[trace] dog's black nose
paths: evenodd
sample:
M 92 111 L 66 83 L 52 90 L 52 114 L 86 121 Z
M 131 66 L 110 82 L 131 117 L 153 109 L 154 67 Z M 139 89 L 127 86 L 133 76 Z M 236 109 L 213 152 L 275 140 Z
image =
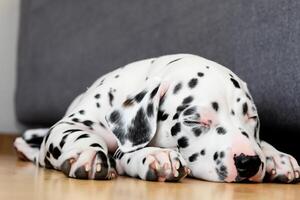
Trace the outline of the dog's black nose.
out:
M 259 157 L 260 156 L 247 156 L 243 153 L 238 156 L 235 155 L 234 158 L 235 165 L 237 169 L 238 173 L 240 177 L 249 178 L 253 176 L 258 172 L 261 165 L 261 161 Z

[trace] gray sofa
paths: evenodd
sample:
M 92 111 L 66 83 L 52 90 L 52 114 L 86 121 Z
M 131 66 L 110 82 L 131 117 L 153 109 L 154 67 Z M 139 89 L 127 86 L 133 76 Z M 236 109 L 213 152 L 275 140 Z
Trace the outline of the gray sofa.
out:
M 297 137 L 300 131 L 300 1 L 294 0 L 287 1 L 281 0 L 262 0 L 245 1 L 229 0 L 225 1 L 219 0 L 153 0 L 149 1 L 133 0 L 129 1 L 115 0 L 23 0 L 21 8 L 21 23 L 19 39 L 18 68 L 18 75 L 16 95 L 16 111 L 19 121 L 28 127 L 50 126 L 62 116 L 67 106 L 76 95 L 84 91 L 96 78 L 113 69 L 135 60 L 167 54 L 183 52 L 197 54 L 218 62 L 230 68 L 247 82 L 258 108 L 262 125 L 261 137 L 300 159 Z

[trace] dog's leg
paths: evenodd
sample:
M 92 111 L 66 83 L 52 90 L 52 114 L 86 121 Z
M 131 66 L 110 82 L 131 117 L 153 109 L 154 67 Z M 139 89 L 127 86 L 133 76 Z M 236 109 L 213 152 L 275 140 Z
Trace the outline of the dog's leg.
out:
M 135 151 L 131 153 L 124 153 L 117 151 L 115 155 L 118 165 L 118 173 L 125 173 L 132 177 L 138 177 L 144 180 L 153 181 L 179 181 L 186 177 L 190 170 L 186 166 L 186 162 L 178 152 L 170 149 L 166 149 L 154 147 L 145 147 L 145 148 Z
M 295 158 L 290 155 L 281 152 L 276 149 L 272 146 L 266 142 L 262 141 L 261 146 L 262 150 L 266 157 L 266 172 L 265 181 L 278 182 L 288 183 L 295 182 L 299 182 L 300 180 L 300 168 Z
M 115 162 L 113 158 L 108 155 L 107 146 L 102 137 L 88 129 L 82 126 L 66 121 L 61 121 L 52 127 L 48 132 L 43 141 L 39 150 L 36 148 L 31 148 L 26 141 L 21 138 L 18 138 L 15 143 L 16 150 L 29 160 L 37 162 L 41 166 L 48 168 L 53 168 L 62 171 L 66 176 L 81 179 L 109 179 L 114 178 L 117 174 L 115 168 Z

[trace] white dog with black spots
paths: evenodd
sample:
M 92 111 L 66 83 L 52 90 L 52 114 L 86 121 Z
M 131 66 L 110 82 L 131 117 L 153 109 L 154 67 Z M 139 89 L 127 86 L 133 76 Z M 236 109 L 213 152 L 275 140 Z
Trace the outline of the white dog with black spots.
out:
M 66 176 L 81 179 L 111 179 L 119 175 L 125 175 L 151 181 L 179 181 L 188 176 L 200 179 L 219 182 L 263 182 L 261 181 L 292 183 L 299 181 L 300 168 L 297 162 L 292 156 L 278 151 L 269 144 L 259 139 L 259 120 L 258 113 L 246 84 L 230 70 L 214 62 L 195 55 L 185 54 L 176 54 L 134 62 L 100 77 L 87 91 L 77 97 L 69 107 L 64 117 L 49 129 L 35 129 L 26 131 L 23 136 L 16 139 L 14 144 L 20 158 L 32 161 L 43 167 L 61 170 Z

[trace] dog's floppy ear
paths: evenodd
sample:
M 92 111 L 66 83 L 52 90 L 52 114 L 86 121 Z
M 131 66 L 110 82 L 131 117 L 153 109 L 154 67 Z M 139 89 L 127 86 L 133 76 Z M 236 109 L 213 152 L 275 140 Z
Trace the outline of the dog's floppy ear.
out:
M 126 152 L 133 151 L 139 148 L 146 146 L 151 140 L 155 134 L 157 127 L 157 118 L 158 108 L 161 100 L 166 92 L 168 87 L 168 83 L 156 83 L 144 88 L 133 94 L 128 96 L 123 102 L 123 103 L 115 108 L 107 116 L 106 114 L 106 119 L 111 130 L 116 137 L 118 141 L 119 148 L 122 152 Z

